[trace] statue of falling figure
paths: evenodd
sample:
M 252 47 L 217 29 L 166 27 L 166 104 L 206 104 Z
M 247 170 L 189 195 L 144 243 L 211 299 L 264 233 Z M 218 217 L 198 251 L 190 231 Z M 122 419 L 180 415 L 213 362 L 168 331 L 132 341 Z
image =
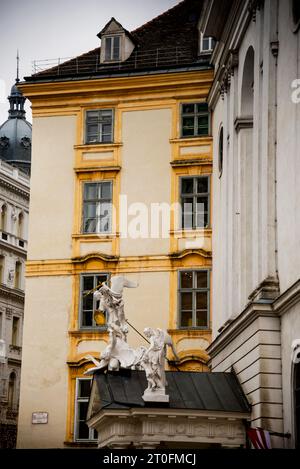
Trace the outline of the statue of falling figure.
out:
M 165 363 L 167 346 L 171 347 L 176 360 L 178 359 L 172 340 L 169 334 L 161 329 L 145 328 L 144 331 L 145 336 L 150 344 L 148 348 L 142 346 L 135 350 L 130 347 L 127 342 L 128 326 L 126 321 L 124 309 L 123 288 L 134 288 L 138 287 L 138 283 L 130 281 L 122 276 L 113 276 L 111 279 L 111 287 L 107 287 L 106 283 L 102 284 L 100 288 L 94 292 L 94 297 L 99 303 L 99 310 L 107 313 L 107 328 L 109 336 L 108 344 L 102 352 L 100 356 L 100 362 L 90 355 L 85 356 L 96 365 L 85 372 L 88 376 L 98 370 L 107 368 L 110 370 L 118 371 L 120 367 L 125 368 L 142 368 L 145 372 L 148 386 L 144 393 L 143 398 L 146 401 L 153 401 L 168 402 L 168 397 L 165 392 L 166 383 L 165 372 Z
M 86 357 L 94 363 L 95 367 L 88 370 L 85 374 L 91 374 L 98 369 L 107 368 L 110 370 L 118 370 L 120 366 L 124 368 L 128 368 L 134 365 L 140 358 L 139 354 L 142 355 L 143 350 L 134 351 L 127 343 L 128 326 L 125 317 L 124 309 L 123 288 L 134 288 L 138 287 L 138 283 L 129 280 L 121 276 L 112 276 L 110 288 L 104 282 L 99 289 L 94 292 L 94 297 L 99 303 L 99 311 L 106 312 L 107 318 L 107 328 L 109 336 L 108 344 L 102 352 L 100 357 L 100 361 L 89 355 Z

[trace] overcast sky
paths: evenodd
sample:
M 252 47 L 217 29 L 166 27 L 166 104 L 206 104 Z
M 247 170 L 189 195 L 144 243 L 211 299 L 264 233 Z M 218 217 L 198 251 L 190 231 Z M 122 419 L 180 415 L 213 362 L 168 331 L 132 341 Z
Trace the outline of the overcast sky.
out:
M 98 47 L 100 42 L 96 35 L 113 15 L 129 32 L 180 2 L 180 0 L 44 0 L 0 0 L 0 125 L 7 119 L 8 103 L 6 98 L 15 80 L 16 72 L 16 53 L 19 48 L 20 62 L 20 78 L 32 74 L 32 60 L 53 59 L 60 57 L 72 57 Z M 28 102 L 26 103 L 27 119 L 31 122 L 31 115 Z

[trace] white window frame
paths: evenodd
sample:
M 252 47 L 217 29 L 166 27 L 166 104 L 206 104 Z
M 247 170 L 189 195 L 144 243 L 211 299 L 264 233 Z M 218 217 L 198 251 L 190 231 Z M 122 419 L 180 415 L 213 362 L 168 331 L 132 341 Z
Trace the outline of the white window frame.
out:
M 197 138 L 205 138 L 209 136 L 211 132 L 211 115 L 207 105 L 207 111 L 197 111 L 197 104 L 202 105 L 207 103 L 201 102 L 185 102 L 180 104 L 180 138 L 184 139 Z M 184 127 L 183 122 L 185 117 L 194 118 L 194 131 L 193 135 L 184 135 L 183 132 Z M 207 128 L 207 134 L 202 134 L 204 135 L 199 134 L 198 125 L 198 119 L 205 116 L 207 116 L 208 123 Z M 184 105 L 193 105 L 194 109 L 193 113 L 184 112 Z
M 104 38 L 104 43 L 105 41 L 104 48 L 104 58 L 105 62 L 117 62 L 121 61 L 122 51 L 121 52 L 122 44 L 122 35 L 109 35 Z M 116 40 L 119 40 L 119 54 L 118 58 L 114 58 L 114 44 Z M 108 58 L 107 56 L 107 40 L 109 39 L 111 40 L 110 53 Z
M 106 144 L 108 145 L 113 143 L 114 141 L 114 109 L 112 108 L 102 108 L 100 109 L 87 109 L 85 112 L 85 136 L 84 141 L 86 145 L 101 144 Z M 88 130 L 88 126 L 89 122 L 88 123 L 89 113 L 91 112 L 97 112 L 98 114 L 98 119 L 97 123 L 93 124 L 98 126 L 97 136 L 96 140 L 88 140 L 89 136 Z M 101 122 L 101 114 L 105 112 L 111 112 L 111 137 L 109 141 L 103 141 L 103 126 L 108 123 L 104 122 Z
M 93 285 L 96 287 L 96 282 L 95 280 L 97 276 L 102 276 L 100 275 L 106 276 L 106 281 L 109 282 L 110 278 L 110 273 L 108 272 L 91 272 L 89 273 L 85 273 L 80 275 L 80 295 L 79 302 L 80 306 L 79 317 L 79 328 L 84 330 L 97 329 L 97 330 L 101 329 L 105 329 L 107 328 L 106 324 L 102 326 L 98 326 L 95 322 L 94 318 L 92 318 L 93 322 L 94 323 L 90 326 L 83 325 L 83 291 L 84 293 L 83 286 L 84 278 L 87 277 L 94 277 Z M 93 297 L 93 311 L 95 311 L 96 307 L 96 301 Z
M 87 181 L 83 182 L 82 195 L 82 221 L 81 232 L 83 235 L 96 234 L 107 234 L 107 235 L 112 233 L 113 206 L 113 180 L 109 179 L 110 180 L 92 181 Z M 105 183 L 110 183 L 110 198 L 105 197 L 101 197 L 96 199 L 85 199 L 85 187 L 90 184 L 91 185 L 93 184 L 100 185 Z M 85 217 L 85 203 L 95 203 L 96 207 L 96 225 L 94 231 L 89 231 L 85 230 L 85 222 L 90 218 L 92 221 L 93 217 Z M 101 206 L 104 204 L 110 204 L 109 223 L 109 228 L 107 231 L 101 230 Z
M 200 46 L 199 48 L 200 54 L 207 54 L 212 52 L 214 48 L 214 39 L 211 37 L 206 37 L 201 31 L 200 36 Z M 208 44 L 209 44 L 208 48 L 204 48 L 204 41 L 205 41 L 208 40 Z
M 210 282 L 210 268 L 196 269 L 190 269 L 180 269 L 178 272 L 178 329 L 196 329 L 205 330 L 210 329 L 210 291 L 211 287 Z M 182 326 L 181 323 L 182 308 L 181 307 L 181 292 L 191 292 L 193 296 L 192 313 L 192 318 L 193 326 Z M 196 302 L 195 297 L 197 292 L 207 292 L 207 321 L 206 326 L 196 326 Z M 193 288 L 181 288 L 181 272 L 191 272 L 193 275 Z M 197 288 L 195 285 L 195 278 L 197 272 L 206 272 L 207 276 L 207 288 Z
M 209 229 L 211 221 L 210 218 L 210 205 L 211 189 L 210 185 L 211 183 L 210 179 L 210 175 L 204 174 L 203 175 L 185 176 L 183 175 L 179 177 L 179 191 L 181 211 L 180 222 L 180 229 L 185 231 L 186 230 Z M 208 201 L 207 206 L 207 226 L 197 226 L 197 197 L 207 197 Z M 184 210 L 183 199 L 192 197 L 193 201 L 193 227 L 185 227 L 183 222 Z M 208 182 L 207 187 L 209 192 L 203 193 L 198 193 L 196 188 L 197 184 L 197 179 L 201 178 L 206 178 Z M 182 193 L 182 183 L 183 179 L 193 179 L 193 193 L 190 194 L 186 193 Z
M 75 409 L 74 414 L 74 441 L 79 442 L 96 442 L 98 438 L 94 436 L 95 430 L 91 428 L 89 428 L 89 438 L 87 439 L 82 439 L 78 437 L 79 427 L 79 423 L 78 416 L 79 418 L 78 406 L 79 408 L 78 403 L 83 402 L 88 402 L 89 398 L 82 397 L 78 397 L 80 381 L 92 381 L 92 378 L 78 377 L 80 378 L 76 378 L 75 393 L 75 401 L 74 405 Z

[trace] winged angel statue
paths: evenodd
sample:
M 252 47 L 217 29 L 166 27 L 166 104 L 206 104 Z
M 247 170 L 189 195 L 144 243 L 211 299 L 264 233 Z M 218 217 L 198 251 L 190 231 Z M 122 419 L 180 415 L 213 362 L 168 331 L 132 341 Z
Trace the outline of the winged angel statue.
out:
M 109 336 L 108 344 L 102 352 L 100 356 L 100 361 L 89 355 L 86 357 L 94 363 L 95 367 L 88 370 L 85 374 L 93 374 L 96 370 L 108 368 L 110 370 L 119 370 L 120 367 L 125 368 L 137 368 L 145 370 L 148 386 L 144 393 L 143 398 L 146 401 L 168 401 L 168 397 L 165 393 L 166 382 L 165 369 L 166 350 L 167 346 L 171 347 L 175 357 L 178 358 L 170 336 L 168 333 L 161 329 L 145 328 L 144 333 L 149 343 L 148 349 L 142 346 L 137 349 L 133 349 L 128 345 L 127 340 L 128 327 L 125 317 L 124 308 L 123 291 L 124 287 L 131 288 L 136 288 L 138 284 L 130 281 L 122 276 L 113 276 L 111 279 L 111 288 L 105 282 L 98 290 L 94 292 L 94 297 L 100 302 L 99 307 L 100 311 L 106 311 L 107 317 L 107 328 Z

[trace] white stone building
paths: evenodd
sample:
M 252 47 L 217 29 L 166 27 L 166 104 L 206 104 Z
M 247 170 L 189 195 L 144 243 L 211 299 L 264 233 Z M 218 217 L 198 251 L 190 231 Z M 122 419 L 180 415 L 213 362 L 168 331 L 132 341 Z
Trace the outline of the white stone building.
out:
M 209 349 L 212 371 L 228 371 L 234 369 L 252 407 L 251 426 L 271 431 L 272 447 L 300 447 L 299 390 L 300 373 L 297 359 L 291 360 L 292 345 L 300 336 L 300 213 L 298 208 L 300 200 L 300 188 L 297 177 L 300 173 L 299 140 L 300 136 L 300 106 L 299 101 L 300 51 L 300 9 L 298 1 L 276 0 L 225 1 L 206 0 L 199 30 L 217 41 L 212 58 L 215 69 L 215 76 L 208 100 L 213 116 L 214 157 L 213 172 L 213 342 Z
M 29 189 L 30 177 L 22 169 L 29 171 L 30 159 L 31 126 L 25 119 L 25 112 L 23 106 L 25 99 L 14 85 L 9 99 L 11 106 L 8 119 L 0 128 L 0 448 L 15 447 L 18 412 L 22 348 L 22 335 L 24 304 L 24 280 L 25 262 L 27 254 L 27 232 L 29 201 Z

